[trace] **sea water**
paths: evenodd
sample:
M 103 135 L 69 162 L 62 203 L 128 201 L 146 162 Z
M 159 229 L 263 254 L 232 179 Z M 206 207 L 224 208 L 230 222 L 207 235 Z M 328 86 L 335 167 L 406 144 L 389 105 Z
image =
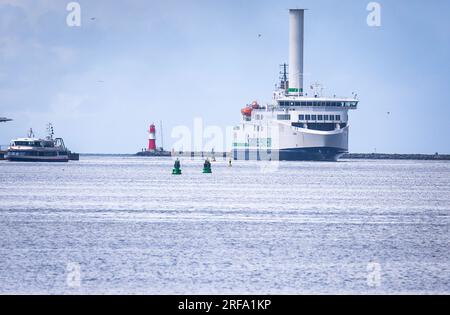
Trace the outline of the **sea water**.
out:
M 173 160 L 169 158 L 157 158 L 124 156 L 81 156 L 80 160 L 67 163 L 27 163 L 0 161 L 0 293 L 16 293 L 87 294 L 93 293 L 208 294 L 401 293 L 450 293 L 450 161 L 343 160 L 338 162 L 257 162 L 233 161 L 230 168 L 227 160 L 212 161 L 212 174 L 202 174 L 203 160 L 181 159 L 182 176 L 171 175 Z

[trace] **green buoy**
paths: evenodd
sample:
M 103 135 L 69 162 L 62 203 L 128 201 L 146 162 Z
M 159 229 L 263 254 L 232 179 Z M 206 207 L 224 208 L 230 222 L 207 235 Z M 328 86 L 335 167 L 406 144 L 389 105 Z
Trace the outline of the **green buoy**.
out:
M 174 167 L 172 171 L 172 175 L 180 175 L 182 174 L 180 166 L 180 162 L 178 158 L 177 158 L 174 164 Z
M 204 163 L 203 172 L 204 173 L 212 173 L 211 166 L 211 164 L 209 160 L 207 158 Z

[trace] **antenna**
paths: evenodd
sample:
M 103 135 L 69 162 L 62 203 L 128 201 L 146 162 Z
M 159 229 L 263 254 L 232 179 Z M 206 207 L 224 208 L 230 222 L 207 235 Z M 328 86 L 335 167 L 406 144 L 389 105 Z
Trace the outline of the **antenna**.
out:
M 28 138 L 34 138 L 34 133 L 31 127 L 28 132 Z
M 54 139 L 53 138 L 54 133 L 54 129 L 51 123 L 48 123 L 47 126 L 47 130 L 48 136 L 46 137 L 50 140 Z
M 288 77 L 288 66 L 285 62 L 284 64 L 280 65 L 280 89 L 285 90 L 285 94 L 286 92 L 287 94 L 289 86 Z

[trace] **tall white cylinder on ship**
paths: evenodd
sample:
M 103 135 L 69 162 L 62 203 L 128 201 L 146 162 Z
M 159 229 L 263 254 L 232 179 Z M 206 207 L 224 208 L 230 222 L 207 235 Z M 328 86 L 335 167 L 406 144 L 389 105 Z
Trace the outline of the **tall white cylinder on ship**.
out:
M 289 28 L 290 26 L 289 36 L 289 93 L 296 94 L 298 93 L 303 94 L 303 65 L 304 43 L 304 9 L 289 9 Z

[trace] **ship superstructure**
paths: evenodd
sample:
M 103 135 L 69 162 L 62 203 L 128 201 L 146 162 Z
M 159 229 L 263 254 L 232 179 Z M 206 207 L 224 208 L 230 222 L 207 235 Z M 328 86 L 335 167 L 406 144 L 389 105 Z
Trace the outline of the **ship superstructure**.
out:
M 53 138 L 53 127 L 49 123 L 47 128 L 49 135 L 44 139 L 35 137 L 32 129 L 31 128 L 26 138 L 19 138 L 12 140 L 9 147 L 5 158 L 10 161 L 39 162 L 67 162 L 71 153 L 65 146 L 62 138 Z
M 241 110 L 242 120 L 240 124 L 234 127 L 233 136 L 232 154 L 234 159 L 257 160 L 337 160 L 340 156 L 348 151 L 348 144 L 349 126 L 348 111 L 357 108 L 358 104 L 357 96 L 354 92 L 351 98 L 331 97 L 324 97 L 319 84 L 312 84 L 310 95 L 304 92 L 303 77 L 304 9 L 293 9 L 288 11 L 290 16 L 289 65 L 283 64 L 282 68 L 279 87 L 273 94 L 273 103 L 261 107 L 256 101 Z

